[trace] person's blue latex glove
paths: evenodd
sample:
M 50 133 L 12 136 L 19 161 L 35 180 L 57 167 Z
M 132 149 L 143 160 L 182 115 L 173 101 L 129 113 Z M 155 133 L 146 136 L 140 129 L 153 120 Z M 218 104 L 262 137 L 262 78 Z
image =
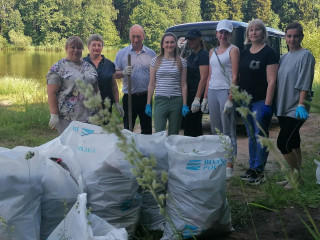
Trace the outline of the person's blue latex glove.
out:
M 182 110 L 182 116 L 184 117 L 190 113 L 190 111 L 187 105 L 183 105 Z
M 264 105 L 262 111 L 263 116 L 270 117 L 272 117 L 273 113 L 272 107 L 268 105 Z
M 297 109 L 296 107 L 296 112 L 295 116 L 301 118 L 299 119 L 306 120 L 309 116 L 309 115 L 307 111 L 304 106 L 305 105 L 298 105 Z
M 146 115 L 150 117 L 152 117 L 152 109 L 151 104 L 147 104 L 145 110 Z

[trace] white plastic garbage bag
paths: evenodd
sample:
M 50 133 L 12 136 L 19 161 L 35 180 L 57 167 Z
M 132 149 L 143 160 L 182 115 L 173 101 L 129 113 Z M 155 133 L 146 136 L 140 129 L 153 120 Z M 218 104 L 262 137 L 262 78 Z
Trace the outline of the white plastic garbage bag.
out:
M 61 144 L 71 148 L 75 155 L 75 158 L 80 166 L 85 190 L 88 195 L 88 207 L 92 207 L 92 212 L 105 220 L 116 228 L 126 228 L 130 236 L 132 236 L 139 220 L 141 203 L 141 198 L 138 192 L 138 184 L 131 172 L 132 167 L 127 160 L 124 160 L 124 155 L 117 146 L 118 138 L 113 134 L 108 134 L 104 133 L 101 127 L 84 123 L 73 121 L 60 137 Z
M 159 180 L 163 171 L 168 172 L 168 153 L 165 147 L 165 143 L 167 138 L 167 134 L 166 131 L 155 133 L 151 135 L 137 134 L 127 130 L 122 130 L 122 133 L 129 139 L 133 139 L 135 143 L 138 150 L 146 157 L 154 156 L 157 162 L 157 166 L 153 169 L 156 173 Z M 164 216 L 160 214 L 158 205 L 151 193 L 147 191 L 142 191 L 142 198 L 141 215 L 140 224 L 150 230 L 163 230 L 164 228 L 165 220 Z M 162 194 L 166 192 L 160 190 L 157 194 Z
M 71 176 L 69 172 L 63 168 L 57 163 L 48 159 L 43 167 L 43 172 L 41 180 L 41 183 L 43 187 L 43 191 L 41 201 L 41 215 L 40 238 L 42 240 L 46 240 L 50 234 L 58 225 L 63 219 L 65 214 L 67 214 L 76 201 L 79 193 L 81 193 L 81 190 L 75 181 Z
M 320 162 L 315 159 L 314 160 L 315 164 L 317 165 L 316 174 L 316 179 L 317 179 L 316 183 L 319 184 L 320 184 Z
M 39 239 L 40 227 L 40 217 L 41 219 L 40 208 L 41 198 L 43 191 L 41 181 L 43 164 L 47 161 L 34 150 L 35 155 L 32 159 L 26 160 L 24 155 L 32 148 L 18 148 L 16 149 L 0 151 L 0 215 L 7 223 L 8 227 L 4 228 L 4 224 L 0 223 L 0 236 L 1 240 L 18 239 L 30 240 Z M 13 231 L 10 230 L 14 227 Z
M 58 137 L 36 148 L 43 155 L 48 159 L 52 157 L 55 158 L 60 158 L 64 164 L 66 164 L 71 177 L 75 179 L 79 187 L 83 191 L 84 188 L 83 183 L 81 172 L 81 168 L 78 161 L 77 160 L 74 151 L 69 147 L 61 143 L 60 137 Z
M 87 199 L 86 200 L 87 193 L 83 193 L 78 195 L 78 199 L 70 211 L 67 215 L 57 227 L 49 236 L 48 240 L 67 239 L 100 240 L 126 240 L 128 239 L 126 230 L 124 228 L 118 229 L 109 224 L 105 221 L 97 216 L 93 214 L 89 213 L 86 207 Z
M 182 234 L 183 238 L 189 238 L 200 234 L 208 230 L 213 230 L 225 232 L 231 231 L 231 215 L 226 198 L 226 152 L 223 146 L 220 142 L 219 136 L 207 135 L 194 138 L 176 135 L 168 136 L 166 145 L 169 155 L 169 163 L 168 196 L 166 210 L 176 229 Z M 174 232 L 170 223 L 166 222 L 164 233 L 162 240 L 169 239 L 178 239 Z M 230 138 L 226 137 L 229 142 Z

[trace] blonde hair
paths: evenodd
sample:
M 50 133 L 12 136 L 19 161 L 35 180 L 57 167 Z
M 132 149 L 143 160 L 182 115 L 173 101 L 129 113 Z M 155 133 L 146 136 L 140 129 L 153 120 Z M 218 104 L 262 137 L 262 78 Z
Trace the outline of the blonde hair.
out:
M 177 38 L 174 33 L 168 32 L 162 36 L 160 44 L 160 54 L 157 56 L 155 65 L 154 67 L 156 71 L 157 71 L 161 63 L 164 56 L 164 50 L 162 46 L 164 41 L 165 37 L 170 36 L 174 38 L 176 44 L 177 42 Z M 178 53 L 178 48 L 177 43 L 174 52 L 174 56 L 175 60 L 174 64 L 177 65 L 178 68 L 181 73 L 183 66 L 182 68 L 182 63 L 180 57 L 180 55 Z
M 268 35 L 266 27 L 263 21 L 259 19 L 255 19 L 250 22 L 249 23 L 247 29 L 246 27 L 245 38 L 244 44 L 248 44 L 251 43 L 249 36 L 249 32 L 250 28 L 254 27 L 252 26 L 256 26 L 260 28 L 261 28 L 264 34 L 263 42 L 266 42 L 267 40 Z

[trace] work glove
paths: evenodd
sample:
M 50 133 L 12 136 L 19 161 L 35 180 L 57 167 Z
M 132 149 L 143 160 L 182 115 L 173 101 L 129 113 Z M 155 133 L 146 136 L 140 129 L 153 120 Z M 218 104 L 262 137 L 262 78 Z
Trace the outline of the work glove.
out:
M 303 120 L 306 120 L 309 116 L 308 112 L 307 111 L 304 106 L 305 105 L 299 104 L 297 108 L 296 107 L 296 112 L 295 116 Z
M 152 109 L 151 104 L 147 104 L 145 110 L 146 115 L 150 117 L 152 117 Z
M 200 98 L 195 97 L 193 102 L 191 106 L 191 112 L 194 113 L 198 112 L 200 109 Z
M 204 98 L 201 104 L 201 111 L 204 113 L 208 113 L 209 112 L 208 109 L 208 102 L 207 98 Z
M 182 116 L 184 117 L 190 113 L 190 111 L 187 105 L 183 105 L 182 110 Z
M 266 117 L 272 117 L 273 113 L 273 111 L 271 107 L 272 106 L 266 105 L 264 105 L 262 111 L 263 116 Z
M 51 115 L 49 123 L 49 127 L 52 129 L 56 129 L 57 125 L 58 125 L 60 120 L 59 119 L 59 114 L 49 114 Z
M 120 118 L 123 118 L 124 116 L 124 111 L 123 107 L 118 103 L 120 102 L 115 102 L 115 107 L 118 112 L 120 116 Z
M 122 72 L 123 75 L 126 76 L 133 74 L 132 73 L 132 67 L 130 66 L 126 66 L 124 70 Z
M 232 101 L 228 99 L 227 98 L 226 104 L 225 102 L 223 113 L 226 114 L 230 114 L 232 112 L 233 106 L 233 101 Z

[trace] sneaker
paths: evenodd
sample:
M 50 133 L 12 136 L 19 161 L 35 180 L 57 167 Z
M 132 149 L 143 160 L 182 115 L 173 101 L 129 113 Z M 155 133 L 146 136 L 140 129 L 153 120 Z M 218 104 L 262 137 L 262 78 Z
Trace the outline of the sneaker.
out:
M 261 183 L 265 182 L 265 177 L 263 171 L 260 171 L 254 170 L 250 178 L 248 180 L 247 178 L 247 183 L 253 185 L 259 185 Z
M 286 186 L 289 182 L 286 180 L 277 182 L 275 183 L 279 186 Z
M 248 169 L 244 174 L 240 175 L 240 179 L 245 180 L 249 179 L 254 171 L 253 169 Z
M 226 170 L 226 179 L 227 181 L 231 179 L 233 176 L 233 168 L 229 167 L 227 167 Z
M 289 181 L 284 187 L 285 190 L 292 190 L 293 188 L 290 183 Z

